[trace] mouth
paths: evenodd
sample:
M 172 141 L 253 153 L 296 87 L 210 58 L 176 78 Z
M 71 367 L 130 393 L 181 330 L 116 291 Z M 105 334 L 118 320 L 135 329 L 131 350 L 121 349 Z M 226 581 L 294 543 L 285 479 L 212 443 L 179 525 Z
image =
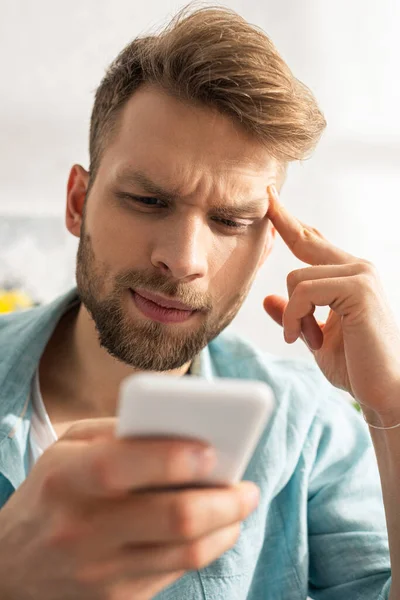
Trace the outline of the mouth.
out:
M 189 320 L 192 316 L 198 312 L 177 301 L 169 300 L 151 293 L 144 290 L 140 290 L 140 294 L 137 290 L 130 290 L 135 305 L 144 316 L 153 320 L 164 323 L 180 323 Z

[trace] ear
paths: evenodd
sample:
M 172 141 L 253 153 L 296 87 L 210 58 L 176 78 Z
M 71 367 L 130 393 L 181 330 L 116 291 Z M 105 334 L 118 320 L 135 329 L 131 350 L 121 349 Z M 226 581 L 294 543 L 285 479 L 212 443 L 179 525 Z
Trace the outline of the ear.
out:
M 71 169 L 68 181 L 67 188 L 66 222 L 67 230 L 76 237 L 80 237 L 80 233 L 84 206 L 89 180 L 89 174 L 84 168 L 79 165 L 74 165 Z
M 271 229 L 268 233 L 262 255 L 259 262 L 258 267 L 259 268 L 264 264 L 267 258 L 271 252 L 273 248 L 276 234 L 276 230 L 274 226 L 271 225 Z

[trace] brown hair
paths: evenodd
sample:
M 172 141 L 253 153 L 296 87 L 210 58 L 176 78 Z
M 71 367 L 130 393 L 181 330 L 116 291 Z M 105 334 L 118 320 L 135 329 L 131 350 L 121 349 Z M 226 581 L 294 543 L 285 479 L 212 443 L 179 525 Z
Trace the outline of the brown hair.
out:
M 195 102 L 212 107 L 229 116 L 256 139 L 265 145 L 272 157 L 283 163 L 307 158 L 316 145 L 326 125 L 325 120 L 312 93 L 305 85 L 295 78 L 269 38 L 261 29 L 251 25 L 231 9 L 220 7 L 199 8 L 190 14 L 190 5 L 179 12 L 159 34 L 136 38 L 126 46 L 109 67 L 96 93 L 90 128 L 90 172 L 92 182 L 95 177 L 103 151 L 116 128 L 118 115 L 125 104 L 137 88 L 144 83 L 155 84 L 170 94 L 185 101 Z

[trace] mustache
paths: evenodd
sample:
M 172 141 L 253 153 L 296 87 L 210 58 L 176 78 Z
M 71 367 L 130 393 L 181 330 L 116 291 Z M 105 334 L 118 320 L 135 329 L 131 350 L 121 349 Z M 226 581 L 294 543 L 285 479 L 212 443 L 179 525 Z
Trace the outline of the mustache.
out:
M 147 289 L 148 291 L 161 294 L 174 300 L 179 301 L 187 305 L 193 310 L 205 311 L 207 312 L 212 309 L 212 303 L 211 299 L 208 295 L 200 293 L 189 286 L 190 285 L 172 281 L 159 273 L 151 272 L 128 271 L 119 274 L 116 278 L 116 287 L 118 290 L 128 288 L 134 289 L 138 287 Z

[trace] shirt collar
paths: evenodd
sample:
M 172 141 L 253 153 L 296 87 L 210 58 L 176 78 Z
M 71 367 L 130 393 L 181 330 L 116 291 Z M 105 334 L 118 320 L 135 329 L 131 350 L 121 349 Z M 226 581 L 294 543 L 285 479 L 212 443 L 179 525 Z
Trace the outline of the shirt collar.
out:
M 3 466 L 2 473 L 16 489 L 26 476 L 27 462 L 27 447 L 32 409 L 30 392 L 32 379 L 37 369 L 43 352 L 59 320 L 69 307 L 79 299 L 77 289 L 74 288 L 47 305 L 12 316 L 2 341 L 8 346 L 8 352 L 0 351 L 0 463 Z M 191 366 L 191 375 L 211 379 L 216 375 L 207 345 L 193 360 Z

